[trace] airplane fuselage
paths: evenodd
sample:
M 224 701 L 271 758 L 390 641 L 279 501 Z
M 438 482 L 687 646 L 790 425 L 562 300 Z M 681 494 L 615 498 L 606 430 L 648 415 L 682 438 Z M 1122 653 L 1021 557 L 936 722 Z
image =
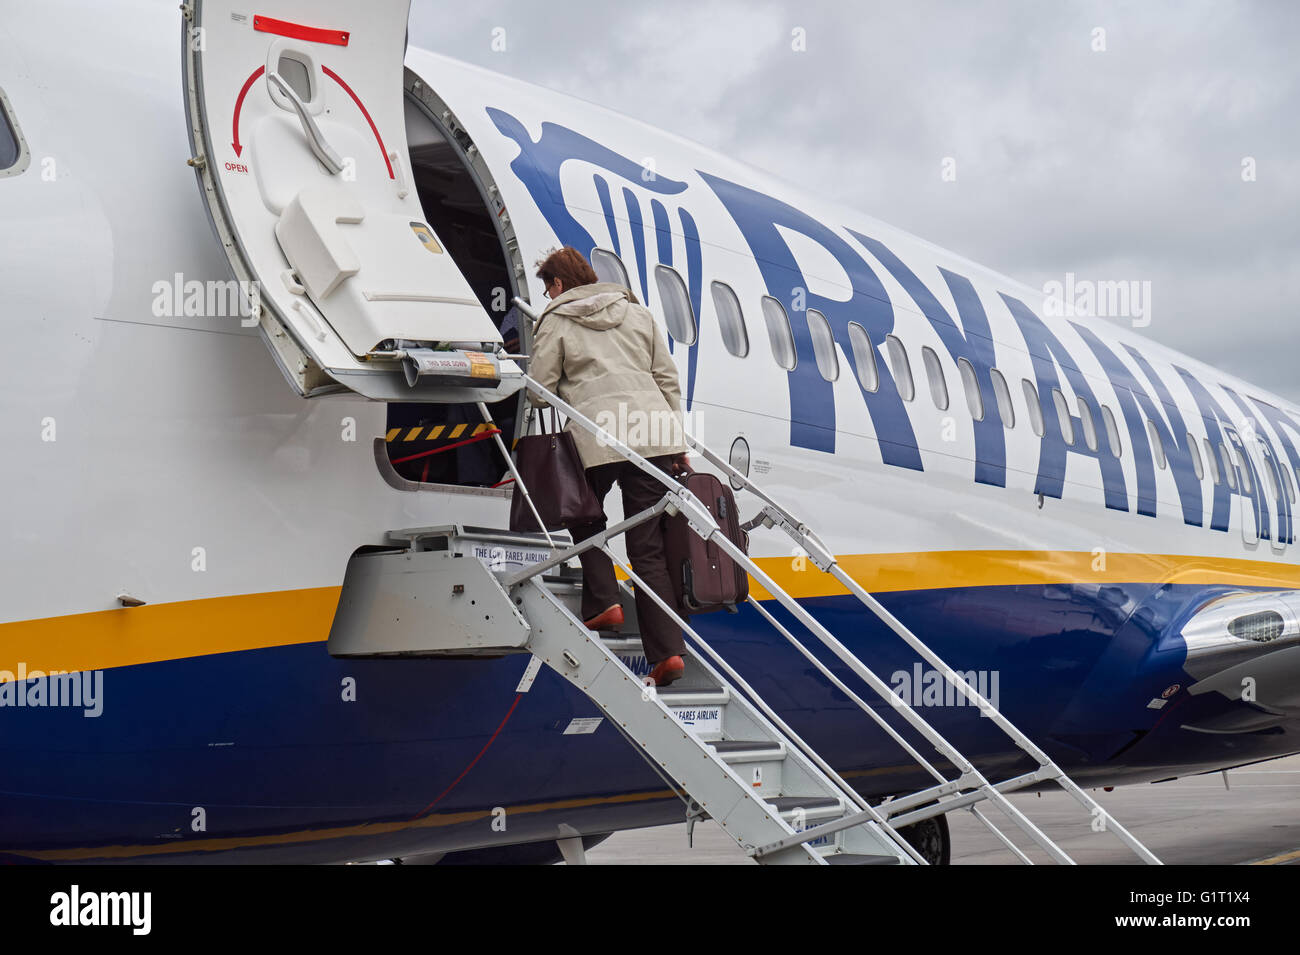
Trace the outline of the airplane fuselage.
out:
M 196 187 L 178 64 L 179 15 L 142 7 L 137 16 L 54 2 L 0 27 L 0 81 L 31 153 L 27 170 L 0 180 L 0 291 L 10 360 L 0 390 L 6 542 L 0 618 L 0 706 L 7 783 L 0 794 L 0 852 L 35 861 L 344 860 L 454 850 L 677 821 L 682 804 L 613 728 L 565 732 L 598 709 L 547 669 L 521 688 L 527 655 L 483 660 L 337 660 L 324 647 L 349 558 L 393 529 L 452 523 L 505 527 L 509 491 L 430 484 L 409 491 L 381 465 L 387 405 L 350 395 L 298 398 L 255 327 L 213 310 L 206 291 L 231 274 Z M 1259 730 L 1223 730 L 1249 701 L 1192 693 L 1182 624 L 1213 598 L 1241 591 L 1298 590 L 1294 482 L 1300 478 L 1300 407 L 1119 327 L 1077 314 L 1078 295 L 1058 301 L 708 150 L 610 112 L 412 48 L 407 72 L 447 103 L 492 176 L 525 265 L 557 243 L 616 253 L 636 294 L 663 318 L 656 266 L 674 267 L 688 286 L 699 338 L 674 344 L 690 428 L 719 451 L 745 440 L 751 476 L 807 519 L 855 577 L 1086 786 L 1151 781 L 1297 752 L 1294 710 Z M 850 782 L 879 797 L 922 782 L 919 771 L 751 611 L 698 617 L 699 630 Z M 1017 756 L 985 720 L 955 702 L 878 621 L 775 536 L 754 536 L 760 563 L 981 766 L 1012 768 Z M 42 673 L 99 674 L 80 705 L 52 705 Z M 725 338 L 713 282 L 726 283 L 742 307 L 748 348 Z M 535 304 L 543 299 L 532 270 L 502 279 Z M 56 32 L 68 47 L 55 68 L 42 54 Z M 247 167 L 253 160 L 233 149 L 205 161 Z M 86 28 L 69 35 L 56 26 L 73 11 Z M 839 347 L 818 351 L 821 327 Z

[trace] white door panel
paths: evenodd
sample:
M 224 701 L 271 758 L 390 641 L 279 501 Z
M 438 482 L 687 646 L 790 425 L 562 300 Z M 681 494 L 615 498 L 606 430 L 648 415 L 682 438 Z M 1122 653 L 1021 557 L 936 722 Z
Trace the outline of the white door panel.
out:
M 492 356 L 501 341 L 497 328 L 427 222 L 409 178 L 403 96 L 403 59 L 409 0 L 379 0 L 362 6 L 350 0 L 268 0 L 255 16 L 225 0 L 196 0 L 186 43 L 187 94 L 196 164 L 208 206 L 233 268 L 260 309 L 260 324 L 290 380 L 307 395 L 347 387 L 373 398 L 443 401 L 492 400 L 518 388 L 518 368 Z M 472 358 L 473 376 L 423 378 L 414 372 L 420 357 L 445 353 Z

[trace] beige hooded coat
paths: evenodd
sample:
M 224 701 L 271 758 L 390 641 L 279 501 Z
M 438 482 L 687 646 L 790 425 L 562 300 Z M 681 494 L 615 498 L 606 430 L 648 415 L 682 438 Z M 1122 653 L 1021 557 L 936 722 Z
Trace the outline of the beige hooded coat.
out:
M 535 380 L 634 450 L 647 457 L 685 452 L 678 375 L 663 332 L 648 309 L 638 304 L 629 290 L 615 283 L 598 283 L 573 288 L 556 297 L 544 310 L 535 328 L 529 372 Z M 617 451 L 571 421 L 565 428 L 572 433 L 585 468 L 623 460 Z

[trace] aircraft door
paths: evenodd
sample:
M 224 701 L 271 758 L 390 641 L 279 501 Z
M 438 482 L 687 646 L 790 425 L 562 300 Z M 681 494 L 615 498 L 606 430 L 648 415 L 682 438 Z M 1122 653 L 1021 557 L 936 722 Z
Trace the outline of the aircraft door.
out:
M 1275 553 L 1282 555 L 1293 540 L 1295 531 L 1293 506 L 1288 493 L 1289 483 L 1281 471 L 1278 460 L 1265 439 L 1258 437 L 1255 443 L 1263 463 L 1262 469 L 1266 479 L 1267 496 L 1265 507 L 1271 507 L 1267 502 L 1270 497 L 1275 505 L 1272 509 L 1276 517 L 1272 535 L 1272 546 Z
M 226 0 L 195 0 L 185 11 L 186 95 L 194 164 L 213 223 L 259 324 L 289 380 L 305 396 L 347 388 L 372 398 L 408 401 L 496 400 L 519 389 L 519 368 L 495 356 L 501 335 L 426 219 L 411 181 L 403 103 L 403 67 L 409 0 L 381 0 L 363 5 L 347 0 L 266 0 L 255 14 Z
M 1269 537 L 1268 511 L 1264 503 L 1264 492 L 1261 486 L 1261 477 L 1243 440 L 1235 428 L 1224 426 L 1222 430 L 1230 453 L 1230 466 L 1236 471 L 1236 492 L 1240 505 L 1240 516 L 1243 540 L 1247 545 L 1257 545 L 1262 537 Z

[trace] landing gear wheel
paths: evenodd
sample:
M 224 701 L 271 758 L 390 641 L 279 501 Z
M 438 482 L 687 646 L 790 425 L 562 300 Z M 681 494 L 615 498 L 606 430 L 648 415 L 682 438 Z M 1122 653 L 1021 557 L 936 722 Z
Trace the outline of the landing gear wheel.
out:
M 950 865 L 951 842 L 946 815 L 939 815 L 900 829 L 899 834 L 931 865 Z

